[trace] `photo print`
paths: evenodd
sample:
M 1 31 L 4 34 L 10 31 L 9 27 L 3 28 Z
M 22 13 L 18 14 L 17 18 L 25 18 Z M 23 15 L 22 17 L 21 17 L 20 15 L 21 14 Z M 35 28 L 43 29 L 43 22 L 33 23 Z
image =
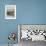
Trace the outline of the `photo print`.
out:
M 16 5 L 5 5 L 5 19 L 16 19 Z

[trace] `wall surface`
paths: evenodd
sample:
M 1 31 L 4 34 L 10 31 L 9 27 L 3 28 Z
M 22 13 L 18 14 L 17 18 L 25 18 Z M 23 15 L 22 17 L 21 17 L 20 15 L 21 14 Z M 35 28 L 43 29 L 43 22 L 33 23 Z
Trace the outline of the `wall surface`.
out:
M 17 24 L 46 24 L 46 0 L 0 0 L 0 44 L 7 44 L 8 43 L 8 39 L 7 39 L 9 32 L 16 32 L 16 35 L 18 31 L 17 28 Z M 5 17 L 5 5 L 7 5 L 8 4 L 13 4 L 11 5 L 16 4 L 16 20 L 6 20 Z M 17 40 L 16 38 L 16 42 L 17 44 Z

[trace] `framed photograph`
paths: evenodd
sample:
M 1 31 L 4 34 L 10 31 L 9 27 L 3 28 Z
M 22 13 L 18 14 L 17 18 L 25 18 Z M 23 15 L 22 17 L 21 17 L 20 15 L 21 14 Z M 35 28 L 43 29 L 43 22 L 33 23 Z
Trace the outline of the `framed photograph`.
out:
M 16 5 L 5 5 L 5 19 L 16 19 Z

